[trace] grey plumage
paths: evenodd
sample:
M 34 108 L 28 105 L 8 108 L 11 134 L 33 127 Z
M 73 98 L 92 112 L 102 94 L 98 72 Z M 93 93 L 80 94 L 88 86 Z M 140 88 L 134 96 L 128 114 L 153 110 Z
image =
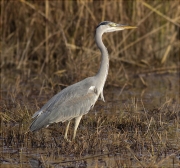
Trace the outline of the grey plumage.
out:
M 88 89 L 92 86 L 95 86 L 95 79 L 92 78 L 94 77 L 89 77 L 77 83 L 66 88 L 57 94 L 53 97 L 38 111 L 32 116 L 34 117 L 32 118 L 37 117 L 33 122 L 30 127 L 30 131 L 35 131 L 40 129 L 43 127 L 55 122 L 56 123 L 61 121 L 62 122 L 71 120 L 73 118 L 86 114 L 95 103 L 95 102 L 98 97 L 98 96 L 95 90 L 97 88 L 92 89 Z M 72 113 L 67 113 L 67 111 L 69 111 Z
M 65 139 L 67 139 L 67 134 L 70 122 L 75 117 L 75 125 L 73 139 L 74 139 L 76 135 L 76 131 L 82 116 L 86 114 L 93 107 L 99 96 L 104 102 L 103 89 L 104 85 L 107 77 L 109 65 L 109 61 L 108 52 L 102 41 L 102 37 L 103 33 L 133 28 L 137 28 L 134 27 L 122 25 L 107 21 L 104 21 L 99 24 L 96 29 L 96 33 L 95 37 L 96 43 L 101 52 L 101 63 L 100 68 L 98 72 L 95 76 L 87 78 L 64 89 L 51 98 L 42 108 L 33 115 L 33 118 L 35 118 L 30 127 L 30 131 L 36 131 L 53 123 L 69 121 L 66 130 L 65 135 Z

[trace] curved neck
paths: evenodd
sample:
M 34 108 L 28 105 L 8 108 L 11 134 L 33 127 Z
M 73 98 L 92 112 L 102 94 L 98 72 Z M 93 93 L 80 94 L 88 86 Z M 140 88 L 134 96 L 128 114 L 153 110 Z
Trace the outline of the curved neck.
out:
M 103 43 L 102 40 L 102 33 L 100 32 L 96 32 L 95 39 L 97 45 L 101 52 L 101 63 L 98 73 L 97 72 L 96 76 L 100 82 L 101 84 L 102 90 L 105 83 L 107 77 L 109 66 L 109 58 L 107 49 Z

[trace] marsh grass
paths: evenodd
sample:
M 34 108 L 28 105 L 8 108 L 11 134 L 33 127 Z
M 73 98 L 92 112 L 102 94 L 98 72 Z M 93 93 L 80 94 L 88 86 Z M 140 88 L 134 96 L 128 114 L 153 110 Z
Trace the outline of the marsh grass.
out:
M 89 114 L 83 118 L 79 128 L 76 140 L 72 142 L 68 142 L 63 139 L 66 124 L 63 123 L 55 124 L 46 129 L 41 130 L 35 133 L 27 132 L 29 124 L 31 112 L 24 107 L 17 106 L 15 110 L 18 116 L 13 115 L 13 120 L 11 119 L 5 121 L 4 118 L 1 118 L 1 136 L 3 139 L 3 146 L 15 151 L 7 153 L 2 152 L 1 157 L 1 161 L 15 159 L 16 162 L 20 164 L 22 162 L 26 163 L 29 158 L 37 152 L 38 156 L 33 158 L 39 159 L 41 163 L 44 161 L 47 165 L 52 166 L 66 164 L 70 162 L 73 165 L 78 162 L 100 157 L 104 158 L 106 155 L 110 157 L 119 158 L 117 162 L 114 161 L 114 164 L 121 166 L 126 163 L 127 167 L 133 166 L 134 165 L 148 167 L 156 167 L 159 165 L 163 166 L 167 161 L 168 165 L 174 159 L 174 167 L 177 163 L 180 145 L 179 140 L 179 107 L 171 102 L 165 102 L 159 109 L 145 110 L 138 110 L 139 104 L 133 104 L 136 102 L 132 100 L 133 102 L 124 107 L 123 114 L 119 112 L 118 102 L 113 103 L 113 108 L 111 107 L 110 113 L 106 113 L 104 109 L 100 104 Z M 69 136 L 73 135 L 73 123 L 70 129 Z M 6 116 L 12 116 L 5 108 Z M 122 156 L 127 162 L 121 164 Z M 21 152 L 23 152 L 24 159 L 22 160 Z M 93 113 L 98 109 L 98 113 Z
M 48 167 L 63 165 L 75 166 L 92 164 L 89 160 L 94 162 L 94 168 L 104 164 L 104 159 L 110 165 L 114 163 L 114 167 L 130 167 L 134 165 L 142 167 L 155 167 L 167 165 L 171 163 L 177 166 L 180 152 L 179 131 L 179 107 L 178 100 L 170 100 L 146 110 L 142 100 L 139 105 L 134 98 L 120 110 L 119 104 L 124 102 L 108 100 L 106 105 L 98 102 L 91 114 L 85 116 L 80 125 L 76 139 L 73 143 L 66 142 L 63 138 L 66 123 L 55 124 L 36 133 L 28 132 L 32 114 L 44 104 L 52 96 L 65 87 L 97 72 L 100 60 L 100 54 L 94 42 L 94 34 L 95 26 L 103 20 L 107 20 L 137 26 L 139 29 L 103 35 L 103 40 L 110 53 L 110 68 L 106 86 L 122 86 L 119 96 L 122 96 L 124 88 L 133 86 L 132 77 L 138 78 L 140 87 L 149 87 L 150 84 L 145 77 L 152 74 L 166 74 L 179 73 L 179 23 L 180 13 L 178 1 L 107 1 L 1 1 L 1 70 L 0 133 L 1 149 L 0 160 L 2 164 L 7 163 L 11 166 L 23 167 L 27 163 Z M 69 137 L 73 131 L 73 123 L 70 128 Z M 169 85 L 174 86 L 170 80 Z

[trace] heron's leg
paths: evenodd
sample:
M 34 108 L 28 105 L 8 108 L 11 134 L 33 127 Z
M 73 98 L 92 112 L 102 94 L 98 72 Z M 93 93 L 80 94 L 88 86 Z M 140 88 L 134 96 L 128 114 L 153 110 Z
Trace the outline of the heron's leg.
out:
M 79 124 L 82 117 L 82 115 L 75 118 L 75 125 L 74 130 L 73 139 L 75 139 L 77 129 Z
M 67 135 L 70 123 L 70 121 L 68 121 L 68 123 L 66 127 L 64 138 L 64 139 L 68 140 Z

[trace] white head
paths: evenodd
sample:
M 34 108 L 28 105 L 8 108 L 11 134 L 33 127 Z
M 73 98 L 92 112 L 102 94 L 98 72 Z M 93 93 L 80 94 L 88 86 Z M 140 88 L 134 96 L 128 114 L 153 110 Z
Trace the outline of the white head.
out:
M 108 21 L 104 21 L 100 23 L 96 28 L 96 32 L 102 35 L 104 33 L 118 31 L 126 29 L 133 29 L 138 27 L 136 27 L 125 25 L 119 24 L 112 22 Z

